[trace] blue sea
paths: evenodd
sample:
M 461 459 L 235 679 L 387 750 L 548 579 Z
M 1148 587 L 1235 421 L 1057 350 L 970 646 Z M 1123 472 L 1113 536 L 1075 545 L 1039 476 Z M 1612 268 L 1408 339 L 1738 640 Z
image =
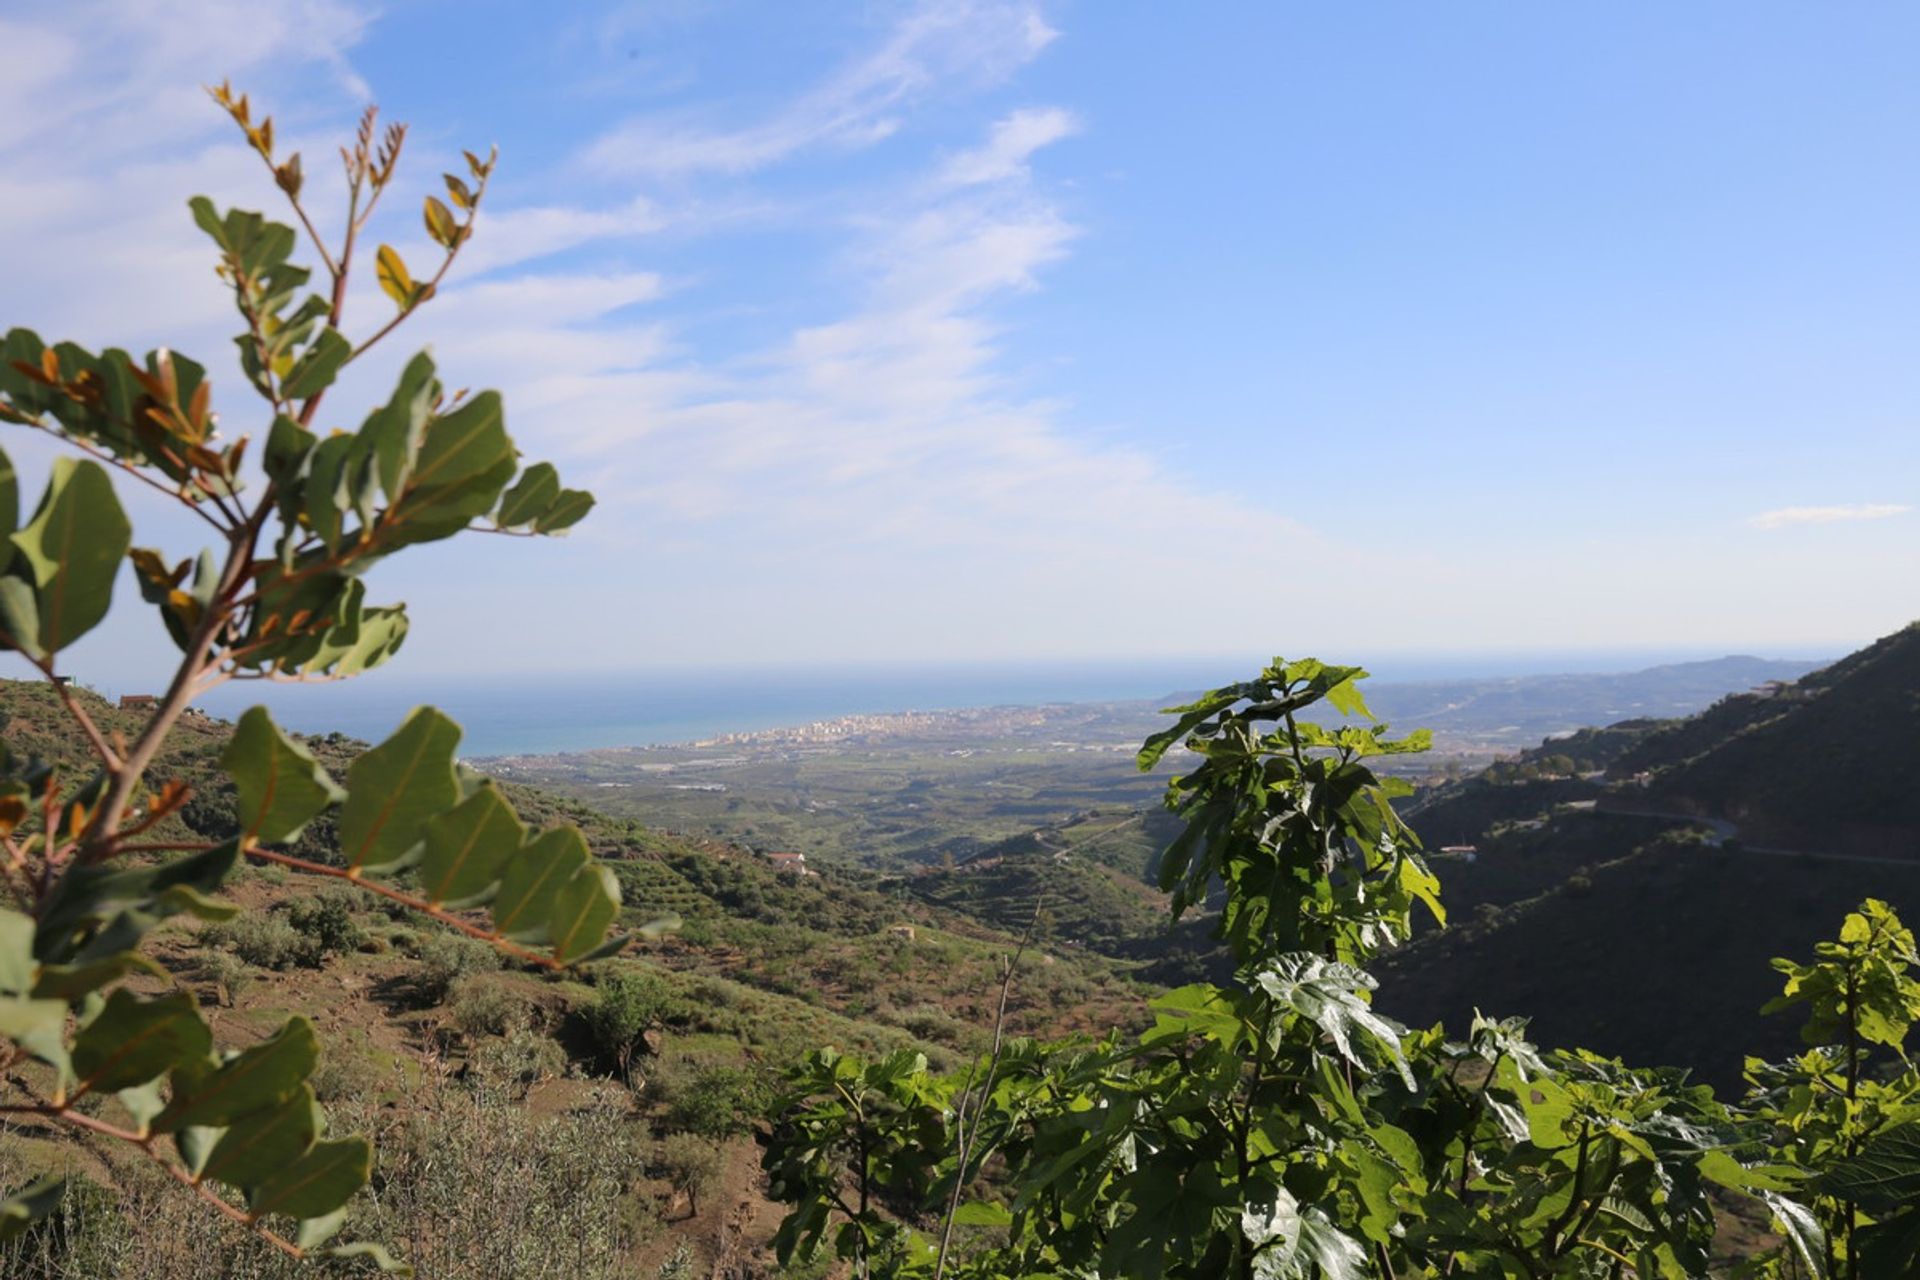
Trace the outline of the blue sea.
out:
M 211 693 L 201 705 L 212 714 L 230 719 L 255 702 L 266 702 L 282 724 L 305 733 L 336 731 L 374 742 L 384 737 L 418 704 L 436 705 L 464 726 L 461 754 L 470 757 L 684 743 L 729 733 L 793 726 L 843 715 L 993 706 L 1153 699 L 1215 686 L 1251 675 L 1265 658 L 1146 659 L 1138 662 L 691 668 L 600 674 L 465 676 L 418 675 L 403 661 L 355 680 L 315 686 L 229 685 Z M 1625 671 L 1717 653 L 1617 652 L 1401 657 L 1372 665 L 1377 680 L 1426 680 L 1581 671 Z

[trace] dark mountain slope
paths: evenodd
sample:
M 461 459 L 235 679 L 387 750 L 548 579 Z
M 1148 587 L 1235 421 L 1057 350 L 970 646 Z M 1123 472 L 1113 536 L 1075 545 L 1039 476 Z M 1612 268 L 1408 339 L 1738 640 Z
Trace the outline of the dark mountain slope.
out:
M 1653 735 L 1614 765 L 1616 775 L 1644 769 L 1654 773 L 1646 795 L 1654 803 L 1738 822 L 1744 841 L 1827 853 L 1837 851 L 1920 857 L 1920 627 L 1918 623 L 1769 696 L 1749 695 L 1732 699 L 1671 731 Z

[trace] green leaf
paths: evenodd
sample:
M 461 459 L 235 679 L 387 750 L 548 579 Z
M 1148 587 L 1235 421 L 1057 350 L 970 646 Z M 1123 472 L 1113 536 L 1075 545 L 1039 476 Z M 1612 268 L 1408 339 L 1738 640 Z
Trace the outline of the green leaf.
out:
M 511 528 L 529 524 L 546 512 L 561 492 L 557 471 L 550 463 L 541 462 L 527 468 L 503 497 L 496 518 L 502 528 Z
M 35 997 L 74 1000 L 136 970 L 164 979 L 170 978 L 169 972 L 155 961 L 135 951 L 122 951 L 80 964 L 46 964 L 41 966 L 33 984 L 32 993 Z
M 291 1017 L 278 1033 L 218 1065 L 205 1061 L 184 1063 L 174 1070 L 172 1102 L 155 1123 L 155 1130 L 169 1132 L 191 1126 L 223 1127 L 256 1110 L 279 1105 L 297 1092 L 318 1061 L 318 1043 L 311 1023 L 302 1016 Z
M 621 902 L 620 883 L 610 868 L 590 862 L 577 870 L 561 888 L 555 899 L 548 931 L 555 959 L 567 964 L 588 955 L 601 945 L 607 930 L 617 916 Z
M 215 1178 L 242 1189 L 264 1183 L 280 1171 L 293 1165 L 310 1147 L 322 1131 L 322 1117 L 311 1087 L 303 1083 L 283 1102 L 267 1110 L 250 1114 L 236 1121 L 215 1144 L 199 1173 L 202 1178 Z
M 338 550 L 344 530 L 344 511 L 348 504 L 344 490 L 347 466 L 356 449 L 356 437 L 337 433 L 320 440 L 310 456 L 307 477 L 301 488 L 302 507 L 309 525 L 330 551 Z
M 116 574 L 130 544 L 131 528 L 104 469 L 93 461 L 56 457 L 45 496 L 33 520 L 11 538 L 28 564 L 36 590 L 39 656 L 59 652 L 97 624 L 107 613 Z
M 418 489 L 444 490 L 493 470 L 503 461 L 513 460 L 513 446 L 505 431 L 501 398 L 496 391 L 482 391 L 453 411 L 433 420 L 428 427 L 411 484 Z
M 68 1009 L 67 1001 L 56 999 L 0 999 L 0 1037 L 5 1037 L 64 1074 L 70 1069 L 64 1034 Z
M 1408 1089 L 1417 1087 L 1400 1046 L 1401 1029 L 1373 1011 L 1358 993 L 1375 987 L 1373 978 L 1361 970 L 1307 953 L 1287 953 L 1276 958 L 1256 975 L 1255 984 L 1279 1006 L 1311 1022 L 1328 1036 L 1341 1056 L 1359 1067 L 1367 1064 L 1355 1054 L 1352 1042 L 1354 1030 L 1365 1031 L 1391 1058 Z
M 0 908 L 0 992 L 19 994 L 27 992 L 34 982 L 36 965 L 32 950 L 37 923 L 30 917 L 13 909 Z
M 534 525 L 535 532 L 545 534 L 559 533 L 577 523 L 589 513 L 595 504 L 595 500 L 589 492 L 564 488 L 546 512 L 537 519 Z
M 267 475 L 285 491 L 297 484 L 302 468 L 318 443 L 315 436 L 285 414 L 278 414 L 270 427 L 262 462 Z
M 421 352 L 412 357 L 402 372 L 391 398 L 364 421 L 358 436 L 374 458 L 378 479 L 390 504 L 400 500 L 410 480 L 440 388 L 435 375 L 435 364 L 427 353 Z
M 462 731 L 454 722 L 430 707 L 417 708 L 388 740 L 359 757 L 349 769 L 347 798 L 339 822 L 340 848 L 349 870 L 375 872 L 400 865 L 419 844 L 427 821 L 457 803 L 460 793 L 453 757 Z
M 249 1200 L 249 1210 L 256 1215 L 275 1213 L 298 1218 L 312 1218 L 328 1214 L 347 1202 L 370 1178 L 373 1149 L 363 1136 L 316 1142 L 306 1153 L 255 1189 Z
M 1826 1169 L 1811 1184 L 1819 1193 L 1841 1200 L 1849 1200 L 1876 1214 L 1908 1205 L 1920 1204 L 1920 1120 L 1890 1129 L 1870 1139 L 1857 1154 Z
M 238 797 L 238 816 L 245 836 L 269 843 L 294 840 L 312 819 L 346 796 L 307 749 L 287 737 L 272 720 L 265 707 L 255 706 L 241 716 L 220 760 L 234 783 Z
M 957 1225 L 992 1227 L 1006 1227 L 1012 1225 L 1013 1215 L 1006 1207 L 991 1202 L 981 1201 L 969 1201 L 959 1206 L 952 1218 Z
M 590 860 L 586 843 L 578 829 L 569 825 L 543 832 L 521 850 L 509 863 L 491 906 L 495 930 L 510 939 L 539 942 L 545 940 L 560 890 Z
M 148 1132 L 152 1121 L 164 1110 L 165 1102 L 161 1089 L 161 1080 L 156 1079 L 117 1091 L 115 1096 L 134 1121 L 136 1130 L 143 1134 Z
M 345 1223 L 348 1213 L 346 1205 L 330 1213 L 302 1220 L 295 1238 L 295 1243 L 303 1249 L 313 1249 L 331 1239 Z
M 17 529 L 19 514 L 19 495 L 17 474 L 11 461 L 4 451 L 0 451 L 0 536 L 10 535 Z
M 1241 1228 L 1249 1247 L 1255 1251 L 1253 1273 L 1257 1280 L 1312 1280 L 1317 1275 L 1330 1280 L 1365 1280 L 1368 1275 L 1368 1253 L 1359 1242 L 1339 1231 L 1318 1207 L 1302 1207 L 1287 1189 L 1276 1188 L 1273 1198 L 1248 1203 L 1241 1214 Z
M 0 576 L 0 644 L 41 659 L 46 655 L 40 643 L 38 608 L 31 582 L 19 577 Z M 0 558 L 11 558 L 11 547 L 0 551 Z
M 1763 1190 L 1759 1194 L 1772 1213 L 1774 1223 L 1787 1239 L 1803 1268 L 1816 1280 L 1826 1280 L 1827 1237 L 1825 1231 L 1812 1210 L 1776 1192 Z
M 46 1217 L 57 1208 L 67 1189 L 67 1178 L 62 1175 L 47 1175 L 27 1187 L 0 1200 L 0 1243 L 16 1238 L 37 1222 Z
M 281 395 L 288 400 L 306 400 L 318 394 L 331 385 L 338 373 L 352 353 L 352 345 L 337 329 L 324 328 L 295 364 L 281 384 Z
M 211 1033 L 199 1016 L 197 1002 L 190 993 L 178 992 L 143 1001 L 124 987 L 111 991 L 102 1010 L 76 1035 L 71 1052 L 72 1069 L 81 1089 L 109 1092 L 142 1084 L 156 1078 L 183 1061 L 204 1057 L 211 1049 Z
M 220 922 L 232 919 L 240 911 L 237 904 L 208 896 L 190 885 L 178 884 L 162 889 L 153 902 L 167 915 L 185 913 L 207 922 Z
M 527 830 L 492 782 L 485 782 L 457 806 L 430 819 L 423 830 L 424 849 L 418 873 L 423 894 L 435 905 L 471 906 L 484 901 L 500 878 L 502 868 L 524 842 Z

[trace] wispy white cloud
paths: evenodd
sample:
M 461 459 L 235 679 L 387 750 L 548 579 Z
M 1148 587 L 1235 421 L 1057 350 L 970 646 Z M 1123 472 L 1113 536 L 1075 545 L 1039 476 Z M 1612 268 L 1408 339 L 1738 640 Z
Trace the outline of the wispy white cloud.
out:
M 1909 504 L 1844 504 L 1821 506 L 1797 506 L 1772 510 L 1750 517 L 1748 524 L 1757 529 L 1770 530 L 1807 525 L 1841 522 L 1882 520 L 1906 514 L 1913 509 Z
M 967 185 L 1004 180 L 1025 174 L 1030 160 L 1035 152 L 1078 131 L 1078 122 L 1072 113 L 1057 107 L 1019 109 L 999 121 L 984 146 L 957 154 L 944 167 L 941 178 L 952 185 Z
M 1056 35 L 1034 4 L 996 0 L 928 0 L 911 8 L 879 45 L 762 120 L 736 125 L 678 117 L 650 116 L 633 119 L 606 133 L 588 148 L 582 160 L 594 169 L 644 177 L 682 177 L 704 173 L 744 174 L 818 146 L 858 149 L 886 139 L 900 127 L 899 113 L 934 91 L 961 83 L 976 87 L 999 83 L 1039 53 Z

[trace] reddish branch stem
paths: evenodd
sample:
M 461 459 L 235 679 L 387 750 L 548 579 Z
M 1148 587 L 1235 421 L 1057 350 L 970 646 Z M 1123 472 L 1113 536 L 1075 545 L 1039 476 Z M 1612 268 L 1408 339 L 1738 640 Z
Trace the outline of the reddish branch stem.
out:
M 497 933 L 480 927 L 425 900 L 368 879 L 351 870 L 314 862 L 279 852 L 252 847 L 244 849 L 245 856 L 284 866 L 301 872 L 345 881 L 402 904 L 526 962 L 555 970 L 565 969 L 564 964 L 552 958 L 514 944 Z

